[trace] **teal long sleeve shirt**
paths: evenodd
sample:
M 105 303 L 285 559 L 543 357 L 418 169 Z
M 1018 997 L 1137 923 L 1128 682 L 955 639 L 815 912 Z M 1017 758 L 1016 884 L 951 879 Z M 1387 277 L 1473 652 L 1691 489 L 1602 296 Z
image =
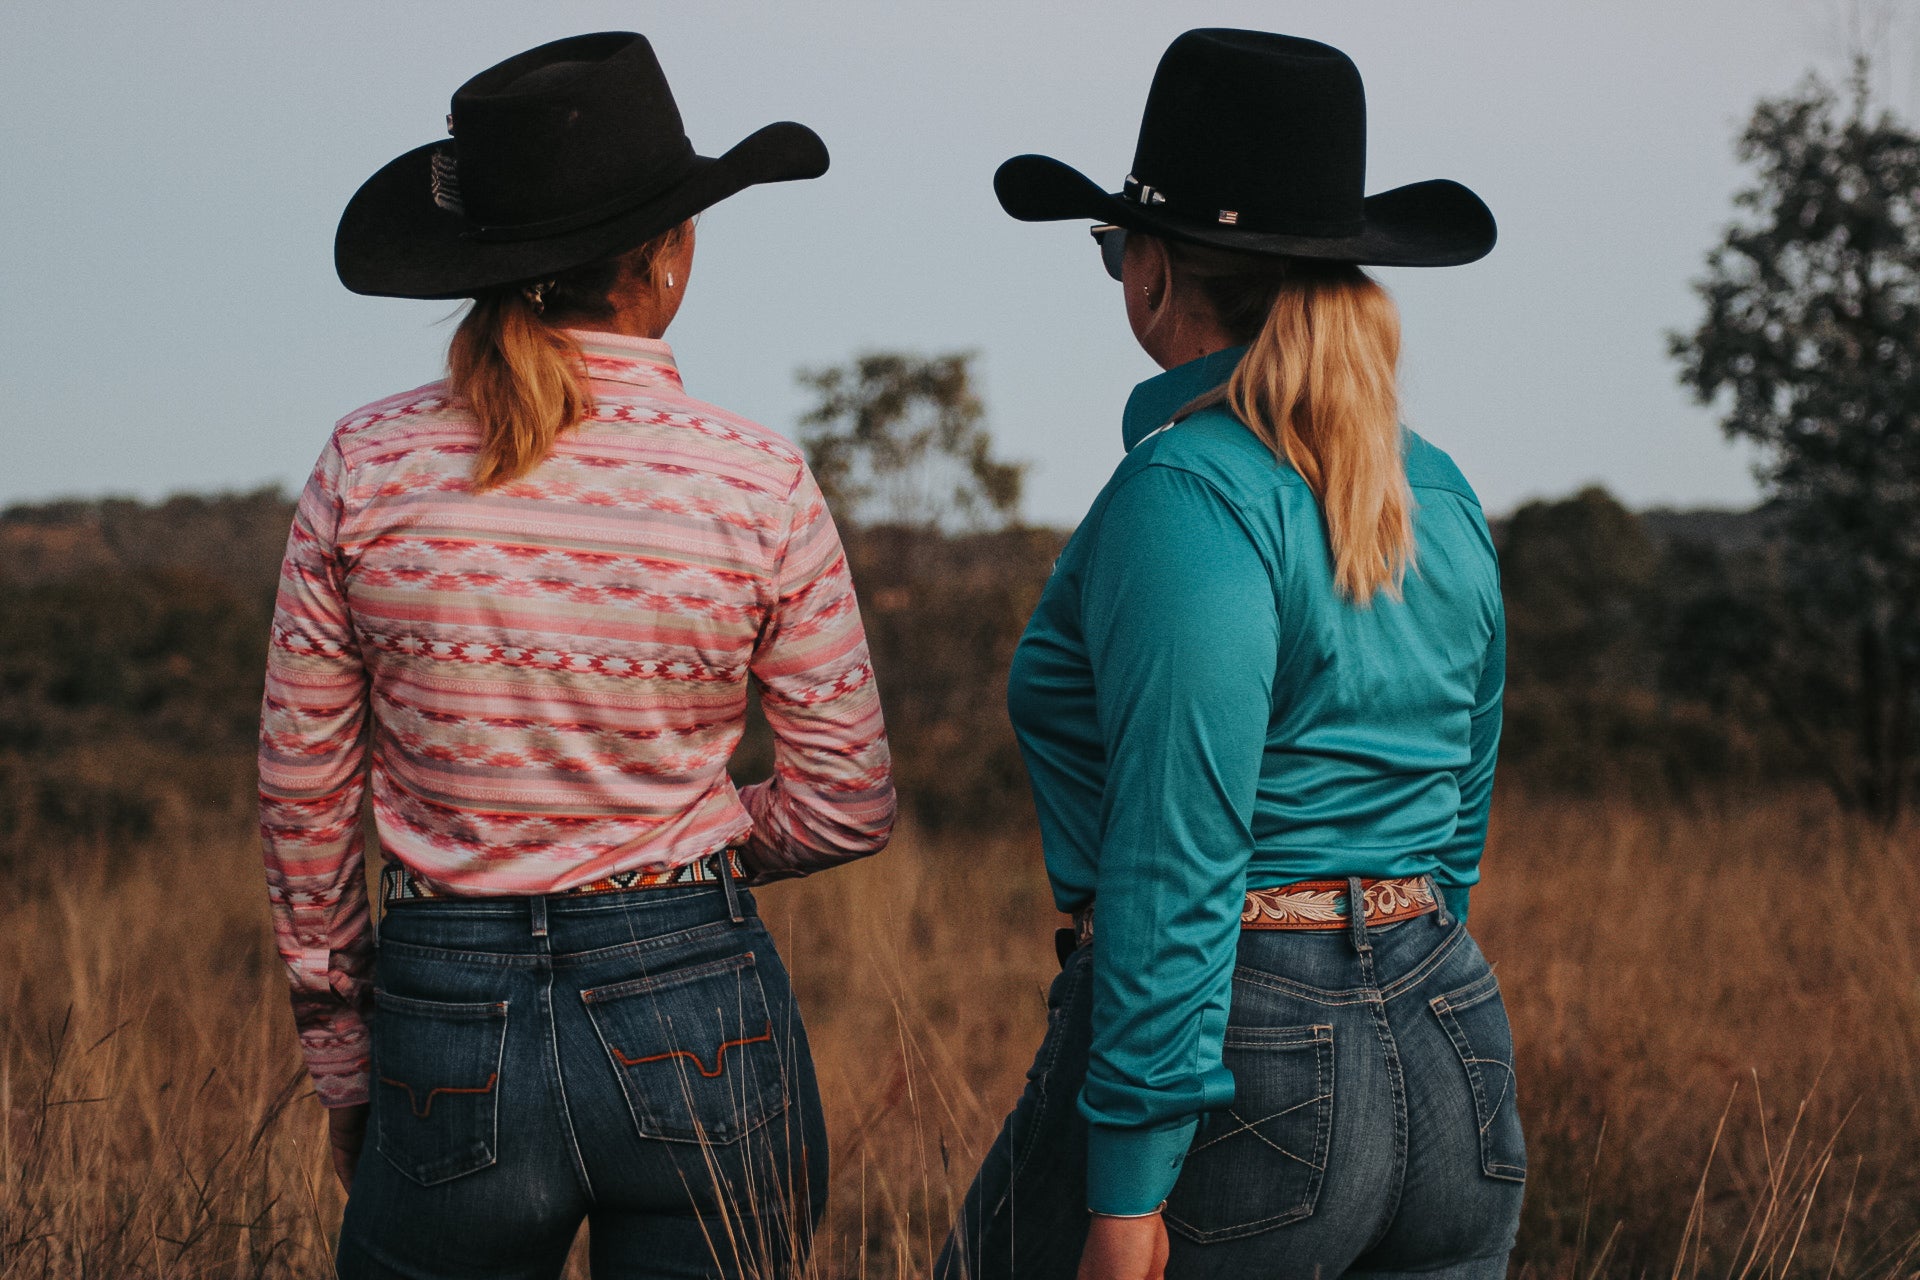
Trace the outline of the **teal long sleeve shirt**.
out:
M 1400 598 L 1355 605 L 1337 593 L 1319 504 L 1302 478 L 1223 408 L 1207 409 L 1160 430 L 1184 404 L 1228 378 L 1242 351 L 1232 348 L 1167 372 L 1136 387 L 1124 417 L 1126 455 L 1062 553 L 1012 661 L 1008 707 L 1029 770 L 1054 897 L 1063 911 L 1098 900 L 1092 1056 L 1080 1104 L 1089 1121 L 1089 1209 L 1110 1213 L 1149 1213 L 1170 1191 L 1202 1113 L 1230 1105 L 1235 1085 L 1221 1058 L 1244 890 L 1315 878 L 1432 875 L 1454 913 L 1464 917 L 1486 834 L 1504 678 L 1504 627 L 1494 546 L 1476 497 L 1448 456 L 1409 432 L 1405 463 L 1415 502 L 1416 561 Z

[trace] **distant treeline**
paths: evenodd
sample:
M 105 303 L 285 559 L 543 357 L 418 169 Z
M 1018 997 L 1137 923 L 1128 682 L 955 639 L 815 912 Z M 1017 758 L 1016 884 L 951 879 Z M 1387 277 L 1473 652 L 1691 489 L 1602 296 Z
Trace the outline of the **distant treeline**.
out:
M 0 858 L 80 840 L 103 844 L 244 822 L 252 804 L 251 763 L 268 619 L 292 502 L 273 490 L 148 504 L 119 500 L 16 507 L 0 513 Z M 1679 794 L 1705 787 L 1750 787 L 1811 773 L 1794 743 L 1790 712 L 1737 678 L 1756 591 L 1766 572 L 1769 520 L 1765 512 L 1629 512 L 1598 488 L 1562 500 L 1528 505 L 1497 525 L 1510 618 L 1511 673 L 1502 778 L 1509 786 Z M 1066 534 L 1024 526 L 973 535 L 883 526 L 846 534 L 887 711 L 904 803 L 923 826 L 960 830 L 1027 823 L 1032 811 L 1001 697 L 1007 662 Z M 771 757 L 764 730 L 756 726 L 735 761 L 739 777 L 763 776 Z

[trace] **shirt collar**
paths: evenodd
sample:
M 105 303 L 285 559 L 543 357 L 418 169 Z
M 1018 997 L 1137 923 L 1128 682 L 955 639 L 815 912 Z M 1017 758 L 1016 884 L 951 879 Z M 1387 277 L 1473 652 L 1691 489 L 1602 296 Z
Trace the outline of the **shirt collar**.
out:
M 1129 451 L 1159 428 L 1166 425 L 1179 410 L 1192 400 L 1224 383 L 1231 375 L 1246 350 L 1245 345 L 1226 348 L 1183 364 L 1138 384 L 1131 394 L 1123 415 L 1123 445 Z
M 567 329 L 567 333 L 579 345 L 590 380 L 651 388 L 664 388 L 683 392 L 683 384 L 670 345 L 664 341 L 595 330 Z

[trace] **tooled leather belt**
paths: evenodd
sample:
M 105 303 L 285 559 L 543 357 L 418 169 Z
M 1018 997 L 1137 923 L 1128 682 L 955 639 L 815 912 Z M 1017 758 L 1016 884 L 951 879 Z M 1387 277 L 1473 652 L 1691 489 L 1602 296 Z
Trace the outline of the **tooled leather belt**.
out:
M 1246 892 L 1241 919 L 1242 929 L 1305 931 L 1343 930 L 1351 926 L 1350 882 L 1341 878 L 1304 881 Z M 1414 918 L 1439 910 L 1439 900 L 1430 876 L 1359 880 L 1365 924 L 1379 926 Z M 1084 945 L 1093 938 L 1093 908 L 1091 904 L 1073 912 L 1075 945 Z

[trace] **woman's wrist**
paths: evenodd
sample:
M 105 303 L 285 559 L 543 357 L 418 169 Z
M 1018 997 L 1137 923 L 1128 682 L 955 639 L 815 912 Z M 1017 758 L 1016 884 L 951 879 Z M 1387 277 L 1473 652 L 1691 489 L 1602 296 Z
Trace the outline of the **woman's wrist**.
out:
M 1168 1203 L 1164 1200 L 1151 1210 L 1143 1213 L 1131 1214 L 1113 1213 L 1094 1210 L 1088 1210 L 1091 1217 L 1098 1218 L 1107 1218 L 1121 1220 L 1134 1220 L 1150 1218 L 1160 1216 Z

